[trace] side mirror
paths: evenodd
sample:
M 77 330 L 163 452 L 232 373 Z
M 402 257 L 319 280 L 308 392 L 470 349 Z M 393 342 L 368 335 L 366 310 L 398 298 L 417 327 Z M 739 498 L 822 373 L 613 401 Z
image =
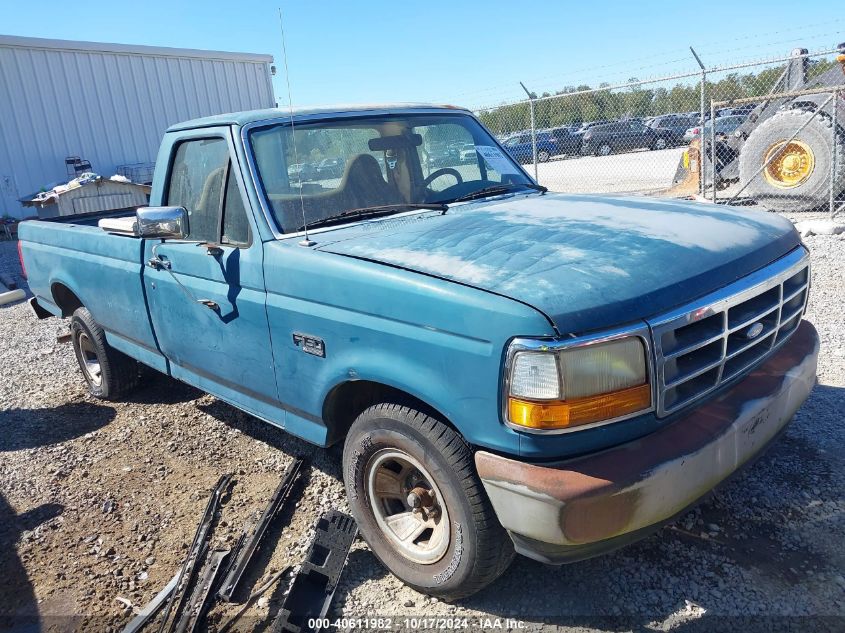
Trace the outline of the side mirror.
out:
M 159 207 L 141 207 L 136 210 L 137 236 L 144 238 L 179 239 L 184 239 L 189 235 L 188 214 L 186 208 L 174 206 L 161 206 Z

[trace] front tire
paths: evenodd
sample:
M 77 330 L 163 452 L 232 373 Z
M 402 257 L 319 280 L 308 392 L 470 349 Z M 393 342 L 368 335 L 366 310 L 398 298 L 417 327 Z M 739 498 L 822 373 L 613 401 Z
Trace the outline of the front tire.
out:
M 80 307 L 73 313 L 70 326 L 73 348 L 84 379 L 91 394 L 95 397 L 106 400 L 116 400 L 133 390 L 139 383 L 139 364 L 133 359 L 110 346 L 106 340 L 105 333 L 86 308 Z
M 543 163 L 547 162 L 549 161 L 551 157 L 549 152 L 545 150 L 540 150 L 538 153 L 538 162 Z
M 351 509 L 363 537 L 379 560 L 399 579 L 421 592 L 452 601 L 473 594 L 498 578 L 507 568 L 514 556 L 513 544 L 497 519 L 476 474 L 471 451 L 462 438 L 443 422 L 411 408 L 394 404 L 378 404 L 364 411 L 353 424 L 346 438 L 343 461 L 344 480 Z

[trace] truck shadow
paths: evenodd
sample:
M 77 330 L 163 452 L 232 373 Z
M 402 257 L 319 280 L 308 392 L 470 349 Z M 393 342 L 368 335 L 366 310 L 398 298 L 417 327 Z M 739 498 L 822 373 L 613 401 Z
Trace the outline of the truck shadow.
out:
M 54 407 L 39 409 L 10 409 L 0 413 L 0 453 L 33 448 L 60 443 L 86 434 L 99 429 L 111 422 L 115 416 L 115 410 L 107 406 L 84 401 L 67 403 Z
M 41 629 L 41 623 L 34 588 L 16 551 L 16 544 L 23 534 L 32 530 L 61 514 L 64 508 L 61 504 L 47 503 L 17 515 L 14 510 L 2 494 L 0 494 L 0 630 L 29 631 L 37 631 Z
M 142 383 L 140 388 L 127 395 L 122 401 L 136 404 L 169 405 L 183 403 L 198 399 L 205 393 L 200 390 L 176 379 L 149 368 L 143 368 L 142 373 Z
M 253 439 L 266 444 L 290 456 L 298 456 L 307 458 L 312 466 L 324 471 L 334 477 L 339 478 L 341 473 L 339 465 L 335 468 L 330 465 L 333 461 L 330 449 L 323 449 L 298 438 L 286 432 L 281 428 L 263 421 L 220 400 L 214 398 L 213 402 L 197 404 L 198 409 L 230 427 L 237 430 Z

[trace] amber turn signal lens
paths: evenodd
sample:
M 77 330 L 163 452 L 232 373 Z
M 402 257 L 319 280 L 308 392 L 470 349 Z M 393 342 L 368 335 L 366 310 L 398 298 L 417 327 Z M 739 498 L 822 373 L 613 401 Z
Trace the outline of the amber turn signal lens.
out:
M 543 430 L 563 429 L 616 418 L 649 408 L 651 404 L 651 389 L 649 383 L 614 392 L 564 401 L 542 402 L 524 400 L 512 397 L 508 399 L 508 412 L 511 423 L 529 428 Z

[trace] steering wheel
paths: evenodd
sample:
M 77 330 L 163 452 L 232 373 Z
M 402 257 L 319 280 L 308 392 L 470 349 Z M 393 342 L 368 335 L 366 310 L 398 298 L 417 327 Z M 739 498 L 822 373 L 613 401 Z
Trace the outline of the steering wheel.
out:
M 458 185 L 463 184 L 463 179 L 460 173 L 456 169 L 447 167 L 448 168 L 441 168 L 434 171 L 425 178 L 422 183 L 423 187 L 426 188 L 436 179 L 444 175 L 448 175 L 453 176 L 456 180 Z

